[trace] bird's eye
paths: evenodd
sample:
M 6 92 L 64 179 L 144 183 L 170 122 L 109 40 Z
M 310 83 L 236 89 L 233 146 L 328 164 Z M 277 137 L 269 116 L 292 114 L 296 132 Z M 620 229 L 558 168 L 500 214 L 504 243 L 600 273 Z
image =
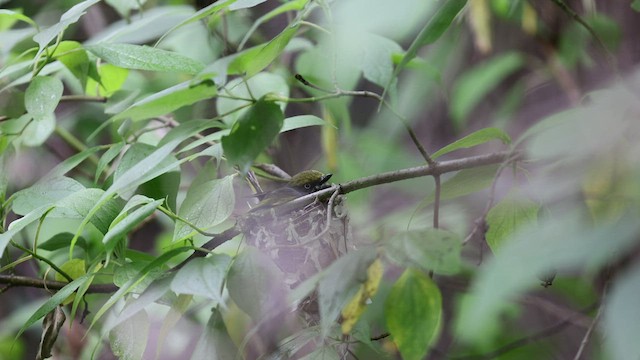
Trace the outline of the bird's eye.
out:
M 304 188 L 308 190 L 309 189 L 311 189 L 311 184 L 306 184 L 305 183 Z

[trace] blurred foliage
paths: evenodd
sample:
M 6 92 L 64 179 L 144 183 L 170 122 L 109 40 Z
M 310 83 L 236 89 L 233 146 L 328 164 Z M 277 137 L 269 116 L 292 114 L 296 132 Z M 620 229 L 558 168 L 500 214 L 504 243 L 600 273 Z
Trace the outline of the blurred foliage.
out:
M 571 358 L 584 351 L 589 358 L 639 359 L 640 235 L 640 143 L 638 54 L 627 37 L 637 32 L 639 2 L 463 0 L 436 1 L 404 0 L 393 4 L 380 0 L 208 0 L 0 1 L 0 298 L 0 360 L 35 357 L 40 322 L 62 303 L 69 316 L 52 352 L 64 358 L 256 358 L 257 354 L 279 358 L 462 358 Z M 182 263 L 199 246 L 242 223 L 257 198 L 250 193 L 278 186 L 277 175 L 312 168 L 333 173 L 336 184 L 430 163 L 434 168 L 458 158 L 457 167 L 437 175 L 437 186 L 428 176 L 359 190 L 334 204 L 345 214 L 344 254 L 291 288 L 273 257 L 287 252 L 287 246 L 262 253 L 234 234 L 208 256 Z M 477 164 L 472 155 L 492 155 L 502 150 L 503 162 Z M 49 291 L 25 291 L 24 278 L 45 283 Z M 409 139 L 413 135 L 432 154 L 427 160 Z M 302 261 L 322 262 L 317 254 L 307 253 Z M 304 317 L 289 310 L 316 307 Z

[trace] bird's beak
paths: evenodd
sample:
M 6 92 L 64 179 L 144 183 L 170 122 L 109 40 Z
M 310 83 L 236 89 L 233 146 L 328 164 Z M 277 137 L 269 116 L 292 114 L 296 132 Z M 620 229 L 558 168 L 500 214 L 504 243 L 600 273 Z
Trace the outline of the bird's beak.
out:
M 320 181 L 318 185 L 322 185 L 326 183 L 332 176 L 332 174 L 331 173 L 324 175 L 320 180 Z

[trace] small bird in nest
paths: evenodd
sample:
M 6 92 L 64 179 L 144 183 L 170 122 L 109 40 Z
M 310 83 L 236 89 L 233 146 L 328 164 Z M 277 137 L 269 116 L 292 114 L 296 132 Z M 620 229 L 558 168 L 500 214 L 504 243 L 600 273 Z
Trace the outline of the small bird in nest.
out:
M 299 197 L 316 192 L 329 187 L 327 183 L 333 174 L 325 174 L 316 170 L 306 170 L 294 175 L 285 185 L 274 190 L 262 193 L 256 195 L 260 201 L 257 205 L 250 210 L 252 212 L 272 208 L 276 206 L 284 204 Z

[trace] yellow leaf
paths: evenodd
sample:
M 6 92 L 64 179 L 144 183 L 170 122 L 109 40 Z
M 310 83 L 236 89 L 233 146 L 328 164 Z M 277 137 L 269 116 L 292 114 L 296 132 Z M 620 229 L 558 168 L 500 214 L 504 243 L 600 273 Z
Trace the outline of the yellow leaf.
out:
M 469 15 L 470 23 L 475 40 L 475 46 L 481 53 L 485 54 L 490 52 L 492 48 L 491 35 L 491 21 L 489 7 L 487 0 L 471 0 L 470 2 Z
M 384 270 L 381 260 L 377 258 L 369 267 L 367 270 L 367 279 L 365 283 L 361 285 L 358 291 L 347 305 L 343 309 L 341 313 L 342 319 L 341 329 L 343 334 L 349 334 L 366 308 L 367 300 L 371 298 L 377 292 Z

